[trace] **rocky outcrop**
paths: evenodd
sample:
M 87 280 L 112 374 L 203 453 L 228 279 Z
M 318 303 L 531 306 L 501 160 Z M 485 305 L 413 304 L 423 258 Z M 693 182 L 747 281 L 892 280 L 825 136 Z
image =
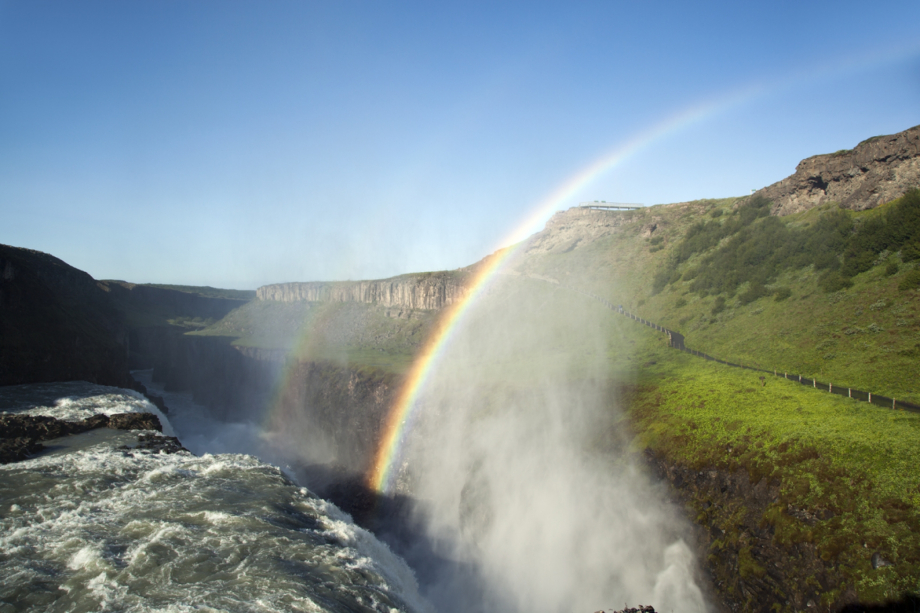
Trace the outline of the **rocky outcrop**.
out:
M 555 213 L 547 223 L 544 229 L 530 238 L 526 247 L 526 254 L 544 253 L 565 253 L 591 243 L 600 238 L 617 232 L 632 219 L 633 213 L 625 211 L 608 211 L 576 207 Z
M 32 250 L 0 245 L 0 385 L 79 380 L 129 388 L 132 382 L 128 369 L 127 332 L 124 316 L 113 305 L 104 289 L 89 275 L 50 255 Z
M 374 304 L 385 307 L 399 307 L 411 309 L 437 310 L 461 300 L 467 293 L 466 283 L 469 275 L 459 271 L 405 275 L 388 279 L 367 281 L 283 283 L 264 286 L 257 289 L 257 299 L 287 302 L 305 301 L 318 302 L 356 302 Z
M 920 125 L 896 134 L 870 138 L 858 144 L 854 149 L 810 157 L 800 162 L 792 175 L 755 193 L 773 202 L 771 213 L 781 216 L 804 211 L 827 202 L 835 202 L 848 209 L 861 210 L 872 208 L 901 196 L 910 188 L 920 186 Z
M 103 427 L 120 430 L 154 430 L 162 433 L 162 426 L 157 416 L 150 413 L 122 413 L 109 416 L 102 414 L 92 416 L 81 421 L 67 421 L 48 416 L 42 416 L 7 414 L 0 415 L 0 465 L 23 460 L 44 448 L 40 442 L 72 435 Z M 158 448 L 159 442 L 151 442 L 148 437 L 140 443 L 150 449 Z

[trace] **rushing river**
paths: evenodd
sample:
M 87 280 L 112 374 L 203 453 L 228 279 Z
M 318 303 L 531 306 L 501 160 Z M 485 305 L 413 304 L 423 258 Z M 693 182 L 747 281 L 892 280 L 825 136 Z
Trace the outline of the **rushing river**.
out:
M 0 466 L 0 613 L 24 611 L 77 612 L 112 611 L 127 612 L 428 611 L 409 567 L 371 534 L 352 523 L 348 516 L 288 478 L 279 468 L 248 455 L 226 454 L 157 453 L 135 448 L 138 433 L 102 429 L 44 443 L 47 449 L 26 461 Z M 76 421 L 97 413 L 159 412 L 149 401 L 132 391 L 77 382 L 0 387 L 0 411 L 45 415 Z M 173 425 L 160 414 L 165 434 L 173 434 Z M 206 443 L 195 439 L 199 450 Z

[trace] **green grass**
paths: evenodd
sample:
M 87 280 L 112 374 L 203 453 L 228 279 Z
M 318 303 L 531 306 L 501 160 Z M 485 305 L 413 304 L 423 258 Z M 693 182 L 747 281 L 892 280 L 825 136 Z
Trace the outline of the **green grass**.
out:
M 861 599 L 878 602 L 920 589 L 920 439 L 920 415 L 878 407 L 828 393 L 822 393 L 782 379 L 768 378 L 764 388 L 755 373 L 716 364 L 662 349 L 656 364 L 642 369 L 640 381 L 631 400 L 631 414 L 637 448 L 651 447 L 673 462 L 699 469 L 712 467 L 727 471 L 745 469 L 755 484 L 761 479 L 781 483 L 779 500 L 768 506 L 763 521 L 775 529 L 774 539 L 780 543 L 814 543 L 819 555 L 842 572 L 847 584 L 825 595 L 830 603 L 846 585 L 855 587 Z M 789 508 L 809 510 L 827 518 L 811 523 L 798 520 L 788 512 Z M 871 569 L 870 557 L 877 550 L 895 565 L 877 570 Z M 709 522 L 705 501 L 697 501 L 700 521 Z M 719 518 L 730 525 L 732 518 Z
M 758 285 L 746 280 L 733 292 L 710 295 L 694 290 L 695 277 L 684 278 L 685 273 L 703 266 L 705 260 L 726 238 L 702 241 L 703 250 L 687 249 L 675 269 L 675 253 L 683 249 L 688 233 L 700 236 L 700 225 L 737 223 L 741 216 L 733 212 L 740 199 L 724 199 L 648 208 L 620 215 L 627 221 L 612 234 L 565 254 L 533 254 L 519 267 L 523 272 L 553 277 L 568 285 L 591 291 L 644 317 L 685 334 L 687 346 L 726 360 L 795 373 L 844 386 L 920 403 L 920 390 L 916 383 L 916 366 L 920 353 L 920 292 L 912 283 L 919 271 L 918 261 L 905 261 L 897 253 L 875 252 L 882 227 L 864 221 L 894 216 L 891 203 L 873 210 L 849 214 L 864 227 L 875 227 L 856 244 L 876 254 L 866 269 L 846 279 L 853 285 L 838 292 L 826 293 L 820 286 L 824 272 L 797 255 L 794 268 L 777 265 Z M 798 245 L 810 245 L 809 228 L 814 228 L 835 207 L 828 205 L 770 222 L 783 224 L 793 233 L 799 233 Z M 673 270 L 661 292 L 654 292 L 653 282 L 658 271 Z M 652 238 L 665 249 L 653 252 L 648 249 Z M 753 214 L 749 224 L 762 223 L 766 218 Z M 658 225 L 651 238 L 643 236 L 653 224 Z

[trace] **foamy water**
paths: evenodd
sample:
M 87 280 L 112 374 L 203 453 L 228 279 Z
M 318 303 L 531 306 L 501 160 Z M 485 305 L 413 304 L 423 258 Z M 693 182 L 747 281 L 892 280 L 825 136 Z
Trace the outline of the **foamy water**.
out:
M 427 607 L 418 595 L 414 577 L 405 563 L 331 504 L 316 497 L 284 476 L 280 469 L 248 455 L 226 454 L 195 456 L 189 453 L 167 454 L 119 448 L 130 433 L 116 432 L 88 440 L 87 445 L 0 467 L 0 611 L 260 611 L 424 611 Z M 79 420 L 96 413 L 158 412 L 149 402 L 133 392 L 83 383 L 69 383 L 0 388 L 0 410 L 53 416 Z M 165 431 L 172 431 L 168 420 L 161 415 Z

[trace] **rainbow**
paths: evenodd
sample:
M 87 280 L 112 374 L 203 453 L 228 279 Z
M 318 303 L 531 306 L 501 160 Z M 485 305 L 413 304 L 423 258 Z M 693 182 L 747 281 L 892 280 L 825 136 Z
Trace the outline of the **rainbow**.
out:
M 707 118 L 723 108 L 755 95 L 755 91 L 749 89 L 721 99 L 699 105 L 671 117 L 634 137 L 616 149 L 601 156 L 583 169 L 570 177 L 543 200 L 517 229 L 500 244 L 509 245 L 487 258 L 474 274 L 463 299 L 446 308 L 405 378 L 384 424 L 383 433 L 367 477 L 368 486 L 381 493 L 390 492 L 402 448 L 416 416 L 419 397 L 436 366 L 455 335 L 465 316 L 494 278 L 523 246 L 527 237 L 540 229 L 550 215 L 594 180 L 648 146 L 680 129 Z
M 499 244 L 505 247 L 483 262 L 474 275 L 465 298 L 445 309 L 426 343 L 410 368 L 387 417 L 377 451 L 367 475 L 368 486 L 384 494 L 390 490 L 403 447 L 416 417 L 419 398 L 428 380 L 468 312 L 491 282 L 521 248 L 526 238 L 541 229 L 549 217 L 600 176 L 652 145 L 683 129 L 704 121 L 717 114 L 761 96 L 813 80 L 817 77 L 839 76 L 855 70 L 863 70 L 916 54 L 920 49 L 920 45 L 912 44 L 895 46 L 830 64 L 816 65 L 785 75 L 780 79 L 755 81 L 745 86 L 685 109 L 638 133 L 618 147 L 603 154 L 570 176 L 537 205 L 521 224 Z

